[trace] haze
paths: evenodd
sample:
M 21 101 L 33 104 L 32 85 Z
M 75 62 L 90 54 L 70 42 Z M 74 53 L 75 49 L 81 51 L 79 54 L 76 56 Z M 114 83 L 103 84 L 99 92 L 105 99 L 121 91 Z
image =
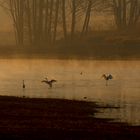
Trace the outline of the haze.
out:
M 118 59 L 131 58 L 135 56 L 135 58 L 139 58 L 139 48 L 138 46 L 140 41 L 139 36 L 140 32 L 139 27 L 140 22 L 139 21 L 140 13 L 138 12 L 140 9 L 140 0 L 124 0 L 122 1 L 118 0 L 112 1 L 114 0 L 94 0 L 96 1 L 88 0 L 67 0 L 69 1 L 61 0 L 27 0 L 23 1 L 12 0 L 10 3 L 2 3 L 1 6 L 7 7 L 10 11 L 7 11 L 1 8 L 0 11 L 0 42 L 2 49 L 1 54 L 6 55 L 10 52 L 14 52 L 9 55 L 17 55 L 21 54 L 26 55 L 34 54 L 48 57 L 52 56 L 54 57 L 58 56 L 63 57 L 67 57 L 66 54 L 70 57 L 73 56 L 91 57 L 103 59 L 108 59 L 108 57 Z M 133 51 L 133 54 L 129 53 Z M 13 49 L 10 51 L 11 47 Z M 133 44 L 133 48 L 131 47 Z

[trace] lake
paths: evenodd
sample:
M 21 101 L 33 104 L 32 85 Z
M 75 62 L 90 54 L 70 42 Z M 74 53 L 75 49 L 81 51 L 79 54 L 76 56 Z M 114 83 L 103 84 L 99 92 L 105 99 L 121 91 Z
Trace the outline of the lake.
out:
M 100 112 L 96 114 L 96 117 L 105 118 L 114 118 L 120 122 L 127 122 L 133 125 L 140 125 L 140 65 L 140 61 L 105 61 L 83 60 L 72 60 L 34 59 L 0 59 L 0 95 L 17 96 L 33 97 L 38 98 L 60 98 L 77 100 L 94 101 L 100 104 L 107 105 L 107 104 L 111 105 L 122 108 L 118 109 L 108 108 L 103 108 L 99 110 Z M 54 86 L 51 89 L 47 84 L 40 82 L 46 77 L 49 79 L 55 79 L 58 81 L 52 85 Z M 113 79 L 108 82 L 108 86 L 106 86 L 106 81 L 101 77 L 104 73 L 113 75 Z M 22 83 L 24 79 L 26 87 L 24 90 L 22 87 Z

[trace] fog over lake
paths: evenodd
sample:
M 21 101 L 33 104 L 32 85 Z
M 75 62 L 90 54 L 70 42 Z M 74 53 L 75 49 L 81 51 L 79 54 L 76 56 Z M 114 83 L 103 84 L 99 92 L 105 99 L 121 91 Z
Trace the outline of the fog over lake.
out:
M 139 113 L 140 105 L 140 69 L 140 65 L 139 61 L 105 61 L 83 60 L 68 60 L 46 59 L 0 59 L 0 80 L 1 78 L 0 87 L 0 94 L 3 95 L 14 96 L 18 96 L 48 98 L 60 98 L 69 99 L 90 101 L 94 101 L 100 104 L 108 104 L 113 105 L 117 107 L 122 107 L 119 109 L 100 109 L 100 113 L 95 114 L 97 117 L 108 118 L 116 118 L 117 121 L 126 122 L 136 125 L 140 125 L 140 111 Z M 40 82 L 46 77 L 50 80 L 55 78 L 58 82 L 54 83 L 51 89 L 47 84 Z M 106 86 L 106 81 L 101 77 L 104 73 L 113 75 L 113 79 L 108 81 L 108 86 Z M 24 90 L 22 87 L 22 83 L 24 79 L 26 87 Z

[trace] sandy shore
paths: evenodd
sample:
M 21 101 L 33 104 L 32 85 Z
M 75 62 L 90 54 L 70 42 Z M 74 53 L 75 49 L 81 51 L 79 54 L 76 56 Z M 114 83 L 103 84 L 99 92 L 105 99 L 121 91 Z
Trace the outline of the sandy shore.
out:
M 104 139 L 108 140 L 109 139 L 114 139 L 118 140 L 123 139 L 140 139 L 140 126 L 130 126 L 123 123 L 119 123 L 111 122 L 110 119 L 106 119 L 94 118 L 94 114 L 100 106 L 93 102 L 75 101 L 70 100 L 52 99 L 34 99 L 24 98 L 12 97 L 0 96 L 0 139 L 24 139 L 22 140 L 30 139 L 28 140 L 35 139 L 47 139 L 55 140 L 53 139 L 68 140 L 74 140 Z

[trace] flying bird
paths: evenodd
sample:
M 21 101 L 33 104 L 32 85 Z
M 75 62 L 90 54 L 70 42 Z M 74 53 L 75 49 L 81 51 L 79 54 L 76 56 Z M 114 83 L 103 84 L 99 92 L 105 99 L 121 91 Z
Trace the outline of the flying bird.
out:
M 57 80 L 51 79 L 53 80 L 48 80 L 46 77 L 45 80 L 40 81 L 43 82 L 49 85 L 50 87 L 51 88 L 52 88 L 52 84 L 55 82 L 57 82 Z
M 102 76 L 106 81 L 106 87 L 108 85 L 108 81 L 114 78 L 113 77 L 111 74 L 105 75 L 107 74 L 103 74 Z

